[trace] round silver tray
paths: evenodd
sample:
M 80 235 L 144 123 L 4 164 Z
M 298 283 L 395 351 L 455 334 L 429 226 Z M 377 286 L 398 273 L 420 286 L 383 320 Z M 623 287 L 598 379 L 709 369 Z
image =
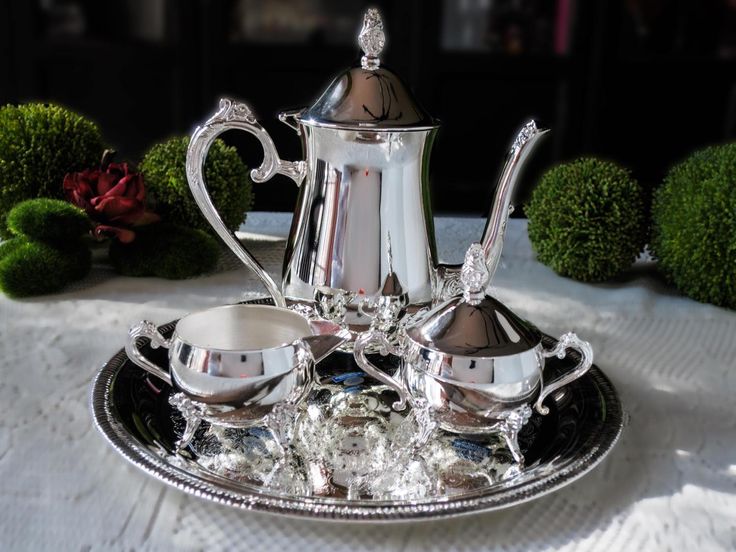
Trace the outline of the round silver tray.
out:
M 527 461 L 525 467 L 491 481 L 456 486 L 450 493 L 387 499 L 362 495 L 352 499 L 339 483 L 330 484 L 318 493 L 300 494 L 280 491 L 242 473 L 236 475 L 212 469 L 211 463 L 205 462 L 201 434 L 183 456 L 174 454 L 174 444 L 182 428 L 180 415 L 168 402 L 168 388 L 133 364 L 121 350 L 104 365 L 95 378 L 91 390 L 91 409 L 96 426 L 110 444 L 125 458 L 155 478 L 191 494 L 233 507 L 295 516 L 342 521 L 401 521 L 429 519 L 501 509 L 534 499 L 561 488 L 593 469 L 616 444 L 624 424 L 624 416 L 619 398 L 610 380 L 595 365 L 586 375 L 546 400 L 551 412 L 546 416 L 534 415 L 520 435 L 519 441 Z M 336 353 L 319 365 L 318 381 L 331 385 L 320 386 L 319 395 L 348 384 L 350 393 L 369 393 L 390 405 L 394 398 L 389 390 L 367 377 L 344 377 L 359 370 L 349 354 Z M 486 462 L 492 454 L 496 467 L 504 464 L 503 448 L 443 433 L 435 445 L 454 451 L 463 463 Z M 577 360 L 571 353 L 566 360 L 550 359 L 545 370 L 545 377 Z M 165 352 L 143 348 L 149 358 L 165 365 Z M 173 332 L 175 321 L 160 327 L 165 336 Z M 552 346 L 555 340 L 545 336 L 545 346 Z M 307 402 L 318 403 L 313 397 Z

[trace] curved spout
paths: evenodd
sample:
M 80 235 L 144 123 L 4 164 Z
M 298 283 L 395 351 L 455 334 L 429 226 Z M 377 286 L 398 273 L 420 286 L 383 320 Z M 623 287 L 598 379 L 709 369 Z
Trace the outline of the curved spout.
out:
M 481 244 L 489 274 L 489 281 L 493 278 L 501 257 L 506 226 L 509 216 L 513 209 L 511 205 L 512 194 L 524 164 L 541 137 L 549 132 L 549 129 L 538 129 L 535 121 L 531 120 L 523 126 L 517 135 L 506 157 L 482 237 Z M 459 280 L 462 265 L 452 265 L 440 264 L 436 271 L 436 279 L 433 295 L 434 302 L 464 293 Z
M 505 163 L 500 177 L 482 237 L 481 244 L 491 279 L 494 275 L 501 257 L 506 226 L 509 216 L 512 211 L 511 202 L 512 195 L 524 164 L 541 137 L 550 131 L 547 129 L 538 129 L 535 121 L 531 120 L 522 127 L 515 139 L 506 157 Z

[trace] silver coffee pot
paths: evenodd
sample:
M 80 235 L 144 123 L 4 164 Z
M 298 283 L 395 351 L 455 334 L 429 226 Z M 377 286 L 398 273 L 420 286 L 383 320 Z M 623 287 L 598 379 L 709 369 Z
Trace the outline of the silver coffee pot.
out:
M 287 301 L 305 304 L 332 304 L 354 330 L 366 329 L 371 319 L 359 305 L 384 295 L 404 295 L 410 312 L 459 293 L 460 266 L 443 265 L 437 259 L 429 185 L 429 156 L 440 124 L 419 105 L 402 79 L 381 64 L 380 55 L 386 42 L 381 17 L 375 9 L 367 10 L 358 40 L 364 53 L 359 64 L 340 73 L 310 108 L 279 114 L 279 119 L 294 129 L 302 141 L 304 161 L 282 161 L 272 140 L 246 104 L 222 98 L 218 111 L 192 134 L 185 165 L 191 190 L 205 217 L 233 252 L 257 274 L 278 306 L 285 306 Z M 265 150 L 262 164 L 250 173 L 255 182 L 265 182 L 278 173 L 292 178 L 300 189 L 285 255 L 281 285 L 277 284 L 225 225 L 212 202 L 203 178 L 203 168 L 209 147 L 219 134 L 231 129 L 242 129 L 257 137 Z M 493 275 L 500 258 L 512 192 L 523 163 L 546 130 L 540 130 L 532 120 L 519 131 L 507 155 L 481 242 L 489 273 Z

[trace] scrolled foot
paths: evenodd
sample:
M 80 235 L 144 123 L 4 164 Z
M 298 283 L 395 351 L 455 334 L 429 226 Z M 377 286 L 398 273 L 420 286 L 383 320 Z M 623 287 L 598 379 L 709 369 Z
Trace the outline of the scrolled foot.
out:
M 176 452 L 178 453 L 185 449 L 191 442 L 203 419 L 206 405 L 191 400 L 182 393 L 177 393 L 169 396 L 169 404 L 177 408 L 186 422 L 186 427 L 181 437 L 176 443 Z
M 499 427 L 499 432 L 503 438 L 515 462 L 521 466 L 524 465 L 525 460 L 518 443 L 518 434 L 522 427 L 527 423 L 531 416 L 532 410 L 527 404 L 517 409 L 502 413 L 500 417 L 503 421 Z

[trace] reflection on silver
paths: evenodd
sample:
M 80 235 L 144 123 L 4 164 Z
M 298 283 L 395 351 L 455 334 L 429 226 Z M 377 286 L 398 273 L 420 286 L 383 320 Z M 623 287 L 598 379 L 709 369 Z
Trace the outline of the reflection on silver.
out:
M 291 301 L 312 303 L 316 293 L 353 297 L 346 307 L 343 323 L 358 331 L 367 329 L 371 321 L 357 309 L 363 298 L 390 294 L 399 282 L 408 299 L 408 313 L 455 295 L 458 290 L 459 266 L 441 265 L 437 257 L 429 189 L 429 157 L 439 125 L 418 103 L 407 86 L 377 60 L 385 40 L 380 14 L 368 9 L 359 40 L 364 51 L 363 66 L 349 68 L 336 77 L 314 104 L 302 110 L 282 113 L 279 118 L 295 130 L 301 138 L 305 161 L 289 162 L 280 160 L 273 142 L 247 106 L 224 98 L 217 113 L 193 133 L 187 157 L 187 172 L 192 193 L 208 221 L 239 258 L 260 277 L 277 305 L 284 306 L 284 296 Z M 217 134 L 235 127 L 256 135 L 264 148 L 264 162 L 252 172 L 254 181 L 261 182 L 278 173 L 290 176 L 301 188 L 286 249 L 281 285 L 277 285 L 225 227 L 208 194 L 201 172 L 208 149 Z M 519 131 L 508 152 L 481 242 L 483 254 L 491 277 L 499 262 L 513 191 L 523 165 L 545 130 L 540 130 L 532 120 Z M 386 245 L 390 236 L 393 258 L 390 262 Z
M 321 443 L 316 449 L 297 445 L 294 454 L 302 459 L 288 466 L 267 429 L 231 429 L 215 426 L 199 431 L 186 455 L 175 454 L 170 416 L 179 414 L 168 407 L 168 390 L 156 391 L 121 350 L 100 370 L 91 389 L 91 406 L 95 425 L 120 454 L 150 475 L 188 493 L 237 508 L 331 520 L 384 522 L 429 519 L 504 508 L 539 497 L 565 486 L 594 468 L 609 453 L 621 434 L 625 416 L 615 390 L 603 373 L 595 367 L 570 385 L 570 393 L 550 395 L 547 404 L 555 409 L 547 418 L 534 414 L 518 437 L 531 462 L 519 469 L 498 441 L 491 437 L 471 438 L 438 432 L 415 460 L 395 453 L 396 447 L 410 449 L 409 443 L 418 436 L 413 410 L 398 415 L 389 408 L 395 397 L 382 386 L 365 382 L 362 393 L 352 392 L 357 377 L 339 369 L 343 356 L 333 355 L 318 366 L 320 382 L 299 409 L 299 422 L 295 428 L 294 443 Z M 554 357 L 548 361 L 548 373 L 566 372 L 575 360 L 560 360 Z M 555 340 L 543 336 L 544 349 L 554 348 Z M 175 326 L 173 322 L 159 329 L 167 336 Z M 143 432 L 133 421 L 143 419 L 147 429 Z
M 285 302 L 276 283 L 260 264 L 242 245 L 233 232 L 229 230 L 217 211 L 207 190 L 203 175 L 206 156 L 213 142 L 221 133 L 231 129 L 239 129 L 244 130 L 255 136 L 262 143 L 264 154 L 263 162 L 260 167 L 251 171 L 251 176 L 255 182 L 264 182 L 277 173 L 289 176 L 299 185 L 305 174 L 304 162 L 285 162 L 280 159 L 270 136 L 256 120 L 251 110 L 246 104 L 222 98 L 218 110 L 208 121 L 194 131 L 189 144 L 186 161 L 186 172 L 191 191 L 204 216 L 220 237 L 242 262 L 256 274 L 263 283 L 277 306 L 286 307 Z
M 546 415 L 549 409 L 542 404 L 548 395 L 584 375 L 594 362 L 591 346 L 571 333 L 563 335 L 551 351 L 543 349 L 541 334 L 535 327 L 521 319 L 497 300 L 484 294 L 490 277 L 480 244 L 473 244 L 468 250 L 461 271 L 462 296 L 451 299 L 431 310 L 414 323 L 404 327 L 386 322 L 398 316 L 394 304 L 385 296 L 368 331 L 358 336 L 354 345 L 355 360 L 362 369 L 397 392 L 400 398 L 393 407 L 400 411 L 408 403 L 425 416 L 421 433 L 429 435 L 435 426 L 455 434 L 499 434 L 505 441 L 515 460 L 523 465 L 524 459 L 517 441 L 519 430 L 530 419 L 532 402 L 539 414 Z M 571 371 L 548 383 L 542 381 L 545 358 L 553 356 L 563 359 L 569 349 L 577 350 L 582 359 Z M 395 374 L 387 374 L 374 365 L 366 356 L 371 347 L 385 355 L 391 352 L 402 360 Z M 398 330 L 398 338 L 391 336 Z
M 202 311 L 185 316 L 178 323 L 172 339 L 165 339 L 151 322 L 142 321 L 131 328 L 125 350 L 133 362 L 171 386 L 179 392 L 172 396 L 172 404 L 179 407 L 188 425 L 178 445 L 179 449 L 186 447 L 202 420 L 225 427 L 249 427 L 264 422 L 268 425 L 273 408 L 295 408 L 309 390 L 312 382 L 314 365 L 342 344 L 350 336 L 334 324 L 309 321 L 297 313 L 277 307 L 261 305 L 234 305 Z M 139 338 L 149 338 L 153 347 L 163 346 L 168 349 L 169 370 L 164 370 L 141 354 Z M 274 426 L 274 435 L 287 435 Z

